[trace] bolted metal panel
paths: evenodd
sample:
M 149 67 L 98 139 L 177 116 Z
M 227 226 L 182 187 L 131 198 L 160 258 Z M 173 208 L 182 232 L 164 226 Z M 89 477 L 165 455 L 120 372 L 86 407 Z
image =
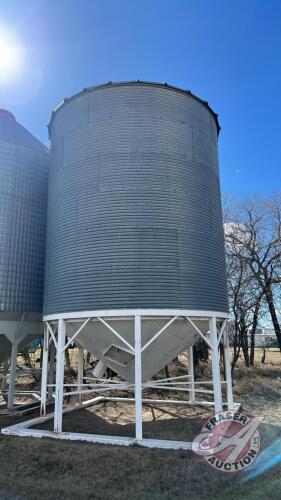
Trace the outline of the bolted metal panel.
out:
M 84 310 L 130 308 L 178 308 L 228 312 L 226 284 L 224 247 L 217 149 L 218 120 L 206 103 L 187 92 L 166 85 L 137 82 L 128 82 L 90 88 L 66 101 L 53 113 L 50 125 L 51 155 L 48 213 L 48 228 L 44 308 L 45 314 Z
M 5 110 L 0 110 L 0 249 L 0 322 L 4 312 L 20 313 L 27 312 L 42 312 L 45 250 L 46 212 L 49 154 L 46 148 L 17 122 L 11 113 Z

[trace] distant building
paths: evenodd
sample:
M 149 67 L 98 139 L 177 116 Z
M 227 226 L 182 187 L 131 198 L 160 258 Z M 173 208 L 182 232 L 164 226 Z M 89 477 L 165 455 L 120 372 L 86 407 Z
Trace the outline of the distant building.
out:
M 273 347 L 277 346 L 277 341 L 275 332 L 273 328 L 266 328 L 258 327 L 255 334 L 255 347 Z M 231 345 L 233 344 L 234 328 L 234 323 L 231 319 L 228 323 L 229 334 L 230 344 Z M 251 338 L 251 330 L 250 328 L 247 335 L 248 337 L 248 343 L 250 346 Z

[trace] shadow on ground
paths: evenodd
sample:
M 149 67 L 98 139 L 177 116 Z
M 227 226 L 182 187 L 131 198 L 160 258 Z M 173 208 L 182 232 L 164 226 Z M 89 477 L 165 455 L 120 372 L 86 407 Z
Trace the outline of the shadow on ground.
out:
M 134 414 L 134 405 L 130 403 L 115 403 L 108 401 L 83 409 L 72 412 L 64 415 L 63 420 L 63 432 L 75 432 L 106 435 L 134 437 L 135 433 Z M 165 406 L 149 405 L 143 405 L 143 438 L 165 439 L 189 441 L 193 439 L 196 433 L 200 431 L 204 421 L 211 415 L 210 411 L 202 408 L 190 407 L 174 405 Z M 53 419 L 35 427 L 33 428 L 53 430 Z
M 20 438 L 12 436 L 0 436 L 1 467 L 0 472 L 0 500 L 67 499 L 71 498 L 84 499 L 136 499 L 140 500 L 153 499 L 230 499 L 281 499 L 281 467 L 278 462 L 274 468 L 252 480 L 247 480 L 247 474 L 239 473 L 230 475 L 216 471 L 208 466 L 202 459 L 187 451 L 177 451 L 142 448 L 138 446 L 126 447 L 103 445 L 81 442 L 58 441 L 47 439 Z M 80 410 L 67 415 L 64 421 L 64 431 L 85 432 L 116 435 L 133 435 L 134 429 L 132 422 L 132 405 L 118 405 L 113 409 L 114 404 L 109 403 L 87 410 Z M 190 440 L 199 429 L 206 416 L 203 410 L 193 409 L 188 418 L 183 416 L 183 409 L 178 410 L 172 407 L 164 410 L 156 407 L 145 407 L 144 429 L 145 437 L 164 437 L 168 439 L 177 439 Z M 281 428 L 264 423 L 261 427 L 264 450 L 281 438 Z M 10 425 L 25 418 L 17 419 L 13 417 L 1 416 L 0 421 L 1 427 Z M 49 422 L 45 427 L 51 427 Z

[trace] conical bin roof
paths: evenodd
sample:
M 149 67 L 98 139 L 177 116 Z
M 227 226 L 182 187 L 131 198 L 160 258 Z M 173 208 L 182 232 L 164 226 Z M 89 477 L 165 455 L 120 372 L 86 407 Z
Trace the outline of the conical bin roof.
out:
M 14 116 L 11 112 L 6 109 L 0 108 L 0 141 L 10 142 L 16 144 L 24 146 L 42 153 L 48 154 L 48 150 L 46 146 L 45 146 L 29 132 L 21 125 L 17 122 Z

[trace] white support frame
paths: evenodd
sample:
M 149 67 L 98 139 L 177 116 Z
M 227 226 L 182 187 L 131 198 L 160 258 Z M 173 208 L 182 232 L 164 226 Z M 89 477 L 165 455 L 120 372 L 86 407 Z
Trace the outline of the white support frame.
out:
M 219 345 L 217 331 L 216 318 L 210 318 L 209 323 L 210 340 L 212 347 L 211 359 L 212 363 L 212 370 L 214 390 L 215 412 L 217 413 L 222 411 L 223 408 L 222 405 L 221 381 L 220 376 L 219 353 L 218 351 Z
M 41 400 L 40 415 L 45 417 L 46 413 L 47 394 L 48 369 L 49 346 L 49 329 L 47 325 L 45 325 L 44 328 L 44 337 L 43 350 L 42 363 L 41 386 Z
M 226 378 L 227 394 L 227 399 L 228 409 L 232 410 L 233 409 L 235 408 L 235 404 L 233 400 L 232 381 L 231 367 L 230 360 L 229 340 L 229 336 L 228 327 L 226 324 L 226 326 L 223 337 L 224 346 L 225 362 L 225 374 Z
M 0 409 L 0 415 L 22 415 L 40 407 L 40 400 L 39 393 L 33 390 L 23 391 L 16 390 L 16 381 L 19 376 L 25 376 L 31 372 L 26 369 L 17 370 L 17 358 L 19 345 L 26 334 L 23 335 L 21 331 L 22 324 L 24 320 L 25 314 L 23 314 L 19 322 L 19 326 L 16 332 L 0 332 L 0 336 L 2 335 L 6 337 L 11 344 L 11 354 L 3 363 L 3 371 L 0 375 L 0 391 L 5 399 L 7 399 L 7 404 L 6 408 Z M 30 396 L 35 402 L 26 402 L 21 404 L 15 405 L 15 398 L 21 396 Z M 40 374 L 40 369 L 34 370 Z
M 188 349 L 188 371 L 190 378 L 189 398 L 189 401 L 193 403 L 195 402 L 195 384 L 194 367 L 193 350 L 193 346 L 190 346 Z
M 226 383 L 227 393 L 227 406 L 231 409 L 238 408 L 233 402 L 229 353 L 229 347 L 226 324 L 228 316 L 226 313 L 168 309 L 141 309 L 137 310 L 116 310 L 73 312 L 46 316 L 44 319 L 46 323 L 44 347 L 41 399 L 41 414 L 46 415 L 47 394 L 52 391 L 53 383 L 50 376 L 48 385 L 48 358 L 50 339 L 56 349 L 56 370 L 54 424 L 54 431 L 45 431 L 30 429 L 31 426 L 52 417 L 52 415 L 46 416 L 16 425 L 2 430 L 2 434 L 12 434 L 42 437 L 47 436 L 62 439 L 73 439 L 107 443 L 129 445 L 135 443 L 145 446 L 171 448 L 184 448 L 189 449 L 191 443 L 153 439 L 148 440 L 143 438 L 142 427 L 142 403 L 161 404 L 200 404 L 208 406 L 214 405 L 216 412 L 221 411 L 223 407 L 221 385 Z M 89 377 L 83 377 L 82 347 L 79 351 L 77 384 L 64 384 L 64 366 L 65 350 L 73 340 L 79 341 L 79 334 L 89 321 L 101 321 L 120 341 L 126 345 L 135 358 L 135 384 L 94 378 L 92 384 Z M 193 346 L 188 348 L 188 375 L 157 380 L 142 382 L 142 358 L 143 354 L 150 344 L 156 340 L 178 318 L 184 318 L 204 340 L 210 348 L 212 353 L 212 381 L 194 381 L 193 352 Z M 63 433 L 62 428 L 62 417 L 64 413 L 104 400 L 126 402 L 135 402 L 135 438 L 121 438 L 117 436 L 107 436 L 87 435 L 79 433 Z M 142 347 L 142 337 L 141 332 L 142 318 L 159 318 L 167 318 L 165 325 Z M 178 392 L 185 392 L 189 395 L 189 399 L 179 400 L 161 400 L 143 399 L 142 392 L 148 388 L 166 390 Z M 134 320 L 134 346 L 124 339 L 121 334 L 108 323 L 107 319 L 115 320 L 125 317 Z M 115 390 L 123 389 L 134 393 L 134 398 L 112 397 L 100 397 L 82 402 L 83 396 L 87 394 L 100 393 Z M 221 381 L 218 346 L 222 338 L 225 350 L 226 372 L 226 381 Z M 83 322 L 69 340 L 66 339 L 66 326 L 67 322 Z M 209 321 L 210 340 L 209 341 L 193 321 Z M 66 395 L 79 396 L 79 404 L 63 408 L 63 400 Z M 200 402 L 196 400 L 196 393 L 214 394 L 214 402 Z M 63 387 L 73 387 L 75 391 L 65 393 Z M 221 323 L 221 327 L 218 333 L 217 322 Z M 57 339 L 53 326 L 57 326 Z M 210 385 L 211 389 L 206 389 L 205 385 Z
M 79 346 L 78 356 L 77 373 L 77 387 L 79 392 L 80 390 L 79 399 L 79 403 L 82 403 L 83 401 L 83 396 L 82 391 L 83 387 L 84 367 L 84 348 L 81 346 Z
M 136 315 L 135 318 L 135 347 L 134 351 L 135 357 L 135 435 L 137 442 L 141 442 L 143 436 L 142 435 L 142 357 L 141 334 L 141 319 L 140 315 Z
M 54 424 L 54 432 L 61 434 L 62 430 L 62 420 L 63 398 L 64 372 L 65 350 L 65 322 L 63 319 L 59 319 L 58 324 L 57 350 L 56 369 L 56 378 L 55 401 Z
M 15 339 L 12 343 L 12 349 L 10 361 L 10 375 L 9 382 L 8 397 L 8 401 L 7 408 L 10 413 L 13 409 L 14 405 L 14 401 L 15 385 L 16 379 L 17 359 L 17 355 L 19 342 Z
M 55 346 L 54 342 L 50 340 L 49 347 L 49 360 L 50 358 L 49 365 L 49 371 L 48 376 L 49 374 L 48 381 L 49 381 L 48 386 L 47 393 L 48 401 L 51 401 L 53 396 L 53 386 L 55 378 Z

